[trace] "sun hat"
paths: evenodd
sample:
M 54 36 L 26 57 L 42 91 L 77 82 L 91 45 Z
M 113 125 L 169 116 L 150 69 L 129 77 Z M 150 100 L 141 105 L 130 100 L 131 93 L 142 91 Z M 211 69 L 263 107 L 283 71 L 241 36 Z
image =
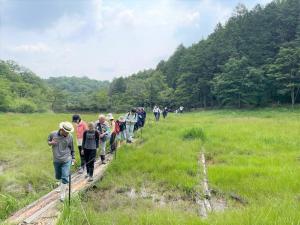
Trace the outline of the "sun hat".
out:
M 107 119 L 109 120 L 113 120 L 114 118 L 112 114 L 113 113 L 109 113 L 108 115 L 107 113 Z
M 120 116 L 119 119 L 120 122 L 125 122 L 125 120 L 124 116 Z
M 59 129 L 63 129 L 65 132 L 70 133 L 74 131 L 74 129 L 73 125 L 69 122 L 68 122 L 64 121 L 66 122 L 61 122 L 59 125 Z

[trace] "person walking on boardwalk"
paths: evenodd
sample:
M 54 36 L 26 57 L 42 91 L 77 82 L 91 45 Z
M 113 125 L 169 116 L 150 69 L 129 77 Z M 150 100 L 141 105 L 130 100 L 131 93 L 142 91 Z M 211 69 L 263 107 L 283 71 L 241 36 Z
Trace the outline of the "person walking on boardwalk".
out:
M 134 125 L 136 124 L 137 120 L 137 116 L 136 109 L 134 108 L 132 108 L 130 112 L 127 114 L 126 119 L 126 131 L 127 143 L 132 143 L 132 142 L 134 135 L 133 130 L 134 132 Z
M 110 131 L 109 123 L 106 121 L 106 117 L 102 114 L 100 115 L 99 116 L 99 121 L 96 125 L 96 129 L 99 133 L 99 139 L 100 139 L 99 143 L 100 149 L 101 147 L 100 153 L 100 157 L 102 164 L 106 164 L 105 160 L 106 148 L 106 141 L 109 137 Z
M 161 113 L 162 113 L 162 111 L 158 106 L 157 111 L 157 121 L 159 121 Z
M 116 137 L 117 133 L 116 128 L 116 123 L 112 114 L 113 113 L 109 113 L 107 116 L 107 119 L 110 126 L 110 153 L 113 154 L 113 153 L 116 149 L 117 145 L 116 147 Z
M 158 121 L 159 119 L 158 115 L 159 111 L 159 110 L 158 106 L 155 105 L 153 109 L 154 117 L 155 115 L 155 120 Z
M 122 146 L 120 145 L 125 143 L 122 143 L 127 140 L 126 135 L 126 122 L 124 116 L 120 116 L 118 120 L 117 119 L 116 124 L 119 128 L 119 133 L 117 133 L 117 138 L 116 136 L 117 142 L 117 147 L 118 147 Z
M 74 149 L 73 142 L 73 138 L 71 134 L 74 130 L 73 125 L 69 122 L 61 122 L 59 125 L 59 130 L 51 132 L 48 137 L 48 145 L 52 147 L 53 157 L 53 161 L 55 172 L 55 178 L 60 181 L 60 200 L 64 202 L 66 189 L 69 182 L 69 177 L 71 164 L 75 163 Z
M 83 173 L 84 168 L 85 164 L 85 160 L 84 151 L 82 147 L 83 135 L 84 131 L 88 130 L 86 122 L 81 119 L 80 115 L 75 114 L 75 115 L 72 116 L 72 122 L 76 124 L 76 128 L 77 144 L 79 151 L 80 159 L 81 161 L 79 171 L 78 171 L 80 174 Z
M 142 127 L 144 127 L 146 120 L 146 115 L 147 115 L 145 110 L 142 106 L 141 110 L 142 120 Z
M 166 106 L 163 111 L 163 118 L 165 119 L 167 116 L 168 112 L 168 108 Z
M 86 178 L 90 178 L 88 180 L 89 182 L 93 181 L 94 165 L 96 157 L 96 152 L 99 145 L 99 133 L 96 129 L 95 131 L 94 123 L 93 122 L 89 122 L 91 123 L 88 123 L 88 130 L 84 131 L 83 136 L 83 140 L 82 144 L 84 152 L 84 154 L 86 165 L 86 169 L 87 173 Z

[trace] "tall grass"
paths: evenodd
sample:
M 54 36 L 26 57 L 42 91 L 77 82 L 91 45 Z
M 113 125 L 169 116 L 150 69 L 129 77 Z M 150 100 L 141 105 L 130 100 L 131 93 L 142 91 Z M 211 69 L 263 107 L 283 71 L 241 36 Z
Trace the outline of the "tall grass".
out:
M 165 120 L 156 123 L 152 120 L 143 132 L 143 141 L 141 145 L 125 146 L 119 153 L 119 157 L 109 168 L 102 182 L 98 184 L 98 189 L 88 192 L 85 199 L 82 203 L 92 224 L 167 224 L 289 224 L 299 224 L 300 218 L 299 210 L 300 170 L 299 152 L 300 140 L 300 122 L 299 111 L 264 109 L 266 110 L 248 111 L 229 110 L 194 113 L 183 115 L 171 115 Z M 139 198 L 133 202 L 139 206 L 134 207 L 115 191 L 118 187 L 127 190 L 131 188 L 139 189 L 145 186 L 164 194 L 175 192 L 185 199 L 193 202 L 196 189 L 199 182 L 199 176 L 197 176 L 197 158 L 202 144 L 205 148 L 208 164 L 209 183 L 217 195 L 227 200 L 228 209 L 221 213 L 213 213 L 206 219 L 200 219 L 193 208 L 175 207 L 170 206 L 158 207 L 151 203 Z M 72 216 L 72 224 L 83 224 Z M 237 196 L 244 201 L 241 203 L 235 200 L 230 196 Z M 103 193 L 109 192 L 109 198 L 103 197 Z M 61 221 L 71 214 L 65 213 Z M 74 211 L 79 210 L 79 206 L 75 204 Z M 146 222 L 140 218 L 147 218 Z M 165 219 L 171 216 L 172 220 Z
M 51 149 L 47 144 L 47 138 L 50 132 L 58 129 L 59 122 L 67 120 L 71 121 L 71 115 L 67 114 L 16 114 L 8 113 L 6 114 L 0 114 L 0 165 L 3 164 L 3 170 L 0 174 L 0 221 L 5 218 L 14 211 L 28 204 L 44 194 L 50 191 L 55 185 L 54 173 L 52 161 L 52 153 Z M 86 118 L 93 121 L 98 117 L 95 115 L 85 115 Z M 78 160 L 78 150 L 75 148 L 77 158 Z
M 299 178 L 300 170 L 300 110 L 276 109 L 264 109 L 251 111 L 229 110 L 211 111 L 179 115 L 169 114 L 167 119 L 156 122 L 149 116 L 146 126 L 143 131 L 136 134 L 139 138 L 136 144 L 123 146 L 118 152 L 117 160 L 113 161 L 101 182 L 93 189 L 73 199 L 71 210 L 65 207 L 58 224 L 87 224 L 82 208 L 86 211 L 88 220 L 92 224 L 252 224 L 299 224 L 300 182 Z M 54 186 L 54 181 L 51 151 L 45 142 L 49 132 L 56 129 L 59 122 L 63 120 L 69 120 L 71 115 L 61 114 L 36 114 L 32 115 L 10 114 L 0 114 L 0 161 L 5 162 L 6 167 L 0 175 L 0 215 L 3 219 L 10 213 L 47 192 Z M 209 185 L 218 196 L 227 200 L 228 207 L 223 213 L 213 213 L 206 219 L 200 219 L 197 215 L 197 207 L 194 203 L 196 191 L 199 189 L 198 156 L 203 145 L 208 162 Z M 139 194 L 143 188 L 170 199 L 170 204 L 161 205 L 148 199 L 138 197 L 133 199 L 128 198 L 126 193 L 133 189 Z M 96 115 L 84 115 L 86 121 L 95 120 Z M 231 197 L 238 196 L 245 201 L 241 203 Z

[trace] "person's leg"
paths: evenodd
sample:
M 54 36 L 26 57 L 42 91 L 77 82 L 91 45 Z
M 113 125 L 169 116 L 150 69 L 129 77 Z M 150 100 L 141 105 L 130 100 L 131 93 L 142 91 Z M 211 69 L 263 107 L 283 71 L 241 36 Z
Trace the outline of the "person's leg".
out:
M 112 133 L 110 139 L 110 150 L 112 154 L 116 149 L 116 142 L 115 144 L 116 134 L 114 133 Z
M 61 182 L 61 176 L 62 176 L 61 172 L 61 168 L 60 163 L 56 162 L 53 162 L 54 167 L 55 171 L 55 178 Z
M 128 142 L 132 141 L 130 139 L 130 125 L 126 125 L 126 138 L 127 142 Z
M 71 160 L 69 161 L 61 164 L 61 175 L 62 183 L 64 184 L 68 184 L 69 182 L 69 177 L 71 164 Z
M 69 182 L 69 177 L 71 164 L 71 160 L 69 161 L 61 164 L 61 176 L 62 182 L 61 187 L 60 200 L 63 201 L 64 201 L 65 197 L 65 193 L 66 191 L 67 185 Z
M 135 135 L 133 133 L 134 129 L 134 125 L 130 125 L 129 127 L 130 131 L 129 130 L 130 134 L 130 140 L 132 141 L 133 136 Z
M 106 141 L 101 140 L 100 142 L 100 146 L 101 150 L 100 157 L 103 165 L 104 163 L 105 165 L 105 160 L 106 146 Z
M 89 150 L 85 149 L 84 150 L 84 154 L 86 165 L 86 169 L 88 175 L 89 173 L 89 156 L 90 158 Z
M 116 135 L 116 148 L 119 148 L 120 147 L 121 139 L 121 131 L 120 133 Z
M 82 151 L 82 146 L 78 146 L 80 158 L 81 161 L 79 173 L 82 173 L 84 169 L 85 164 L 85 160 L 84 153 Z
M 96 155 L 96 149 L 92 150 L 90 150 L 89 165 L 89 176 L 92 177 L 93 177 L 94 170 L 94 166 Z

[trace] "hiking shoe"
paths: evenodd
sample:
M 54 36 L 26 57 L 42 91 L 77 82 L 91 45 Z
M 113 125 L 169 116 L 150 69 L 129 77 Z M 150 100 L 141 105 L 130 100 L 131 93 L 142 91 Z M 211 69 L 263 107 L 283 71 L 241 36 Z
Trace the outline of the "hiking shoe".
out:
M 81 174 L 85 171 L 84 170 L 81 166 L 80 169 L 78 171 L 79 174 Z
M 132 141 L 131 140 L 127 140 L 127 143 L 132 143 Z
M 88 182 L 92 182 L 93 181 L 93 177 L 90 176 L 88 180 Z
M 87 174 L 86 173 L 85 178 L 89 178 L 89 175 Z

